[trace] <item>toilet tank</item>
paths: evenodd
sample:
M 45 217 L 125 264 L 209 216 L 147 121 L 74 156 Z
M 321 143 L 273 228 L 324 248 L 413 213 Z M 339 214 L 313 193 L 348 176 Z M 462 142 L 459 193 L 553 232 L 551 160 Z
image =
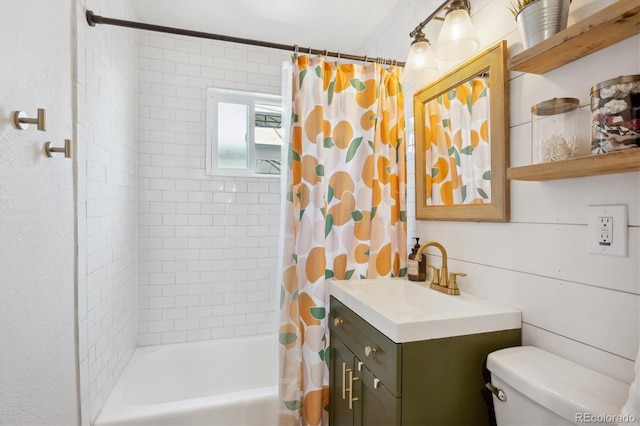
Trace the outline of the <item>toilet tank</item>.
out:
M 494 393 L 493 401 L 498 425 L 555 425 L 592 424 L 615 424 L 621 422 L 619 413 L 627 398 L 630 385 L 538 348 L 530 346 L 523 346 L 499 350 L 488 355 L 487 367 L 491 373 L 491 384 L 497 388 L 502 389 L 506 395 L 506 401 L 500 401 Z

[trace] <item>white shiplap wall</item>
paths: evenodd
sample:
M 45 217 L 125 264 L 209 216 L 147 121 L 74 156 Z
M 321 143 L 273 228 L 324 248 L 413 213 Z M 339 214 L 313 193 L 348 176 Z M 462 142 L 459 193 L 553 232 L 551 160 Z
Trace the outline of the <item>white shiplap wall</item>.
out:
M 460 281 L 461 290 L 522 310 L 523 320 L 523 344 L 538 346 L 626 382 L 633 380 L 633 362 L 637 355 L 640 326 L 640 269 L 640 173 L 636 172 L 541 182 L 511 182 L 511 219 L 509 223 L 487 223 L 432 221 L 415 221 L 413 159 L 413 155 L 409 149 L 409 237 L 418 236 L 423 240 L 436 240 L 444 244 L 450 257 L 450 270 L 465 272 L 469 275 Z M 584 129 L 588 127 L 590 87 L 598 82 L 622 75 L 638 74 L 640 69 L 640 35 L 542 75 L 510 73 L 510 135 L 511 165 L 516 166 L 530 164 L 530 106 L 552 97 L 575 97 L 581 100 Z M 599 256 L 587 253 L 587 206 L 595 204 L 626 204 L 628 208 L 628 257 Z M 361 51 L 374 56 L 382 56 L 405 60 L 410 42 L 408 33 L 437 6 L 433 1 L 402 2 Z M 515 22 L 507 9 L 509 0 L 472 0 L 473 20 L 484 49 L 504 38 L 508 41 L 510 56 L 522 50 Z M 426 27 L 427 37 L 435 41 L 441 24 L 434 22 Z M 412 87 L 406 86 L 406 116 L 412 116 Z M 439 63 L 443 72 L 457 65 L 453 63 Z M 434 263 L 439 264 L 440 258 L 431 258 Z

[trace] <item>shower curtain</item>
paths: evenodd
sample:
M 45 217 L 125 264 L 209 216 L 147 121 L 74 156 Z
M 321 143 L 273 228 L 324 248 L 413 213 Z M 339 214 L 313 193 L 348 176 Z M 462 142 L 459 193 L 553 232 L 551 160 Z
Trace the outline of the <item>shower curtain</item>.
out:
M 295 56 L 292 63 L 290 144 L 285 148 L 287 155 L 283 176 L 286 199 L 284 206 L 284 233 L 279 325 L 281 425 L 309 425 L 328 424 L 328 387 L 329 337 L 327 324 L 329 309 L 328 280 L 406 276 L 406 182 L 403 98 L 400 67 L 387 69 L 376 63 L 365 65 L 330 62 L 321 57 Z

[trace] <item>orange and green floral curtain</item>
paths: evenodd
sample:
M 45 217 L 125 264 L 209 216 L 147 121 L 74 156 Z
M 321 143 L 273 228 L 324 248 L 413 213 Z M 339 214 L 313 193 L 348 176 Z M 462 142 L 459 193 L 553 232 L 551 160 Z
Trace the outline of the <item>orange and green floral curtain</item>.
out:
M 379 64 L 359 65 L 330 62 L 321 57 L 297 56 L 293 61 L 291 140 L 288 148 L 287 187 L 285 214 L 283 273 L 280 300 L 280 371 L 281 425 L 328 425 L 328 389 L 329 337 L 327 324 L 329 307 L 329 280 L 406 276 L 406 181 L 403 97 L 400 68 L 392 67 L 388 70 Z
M 491 164 L 489 128 L 489 92 L 488 77 L 479 76 L 447 92 L 428 102 L 425 109 L 425 147 L 426 171 L 425 199 L 427 205 L 478 204 L 491 203 Z

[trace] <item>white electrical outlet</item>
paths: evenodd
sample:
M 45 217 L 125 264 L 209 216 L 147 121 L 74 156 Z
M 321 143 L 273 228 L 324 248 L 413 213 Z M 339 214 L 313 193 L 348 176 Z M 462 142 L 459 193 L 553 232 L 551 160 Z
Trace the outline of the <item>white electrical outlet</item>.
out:
M 627 257 L 627 205 L 598 205 L 596 206 L 588 206 L 588 230 L 588 252 L 596 254 L 622 256 Z
M 598 243 L 601 246 L 610 246 L 612 242 L 612 234 L 613 234 L 612 230 L 613 218 L 611 217 L 599 217 L 598 221 L 600 228 Z

